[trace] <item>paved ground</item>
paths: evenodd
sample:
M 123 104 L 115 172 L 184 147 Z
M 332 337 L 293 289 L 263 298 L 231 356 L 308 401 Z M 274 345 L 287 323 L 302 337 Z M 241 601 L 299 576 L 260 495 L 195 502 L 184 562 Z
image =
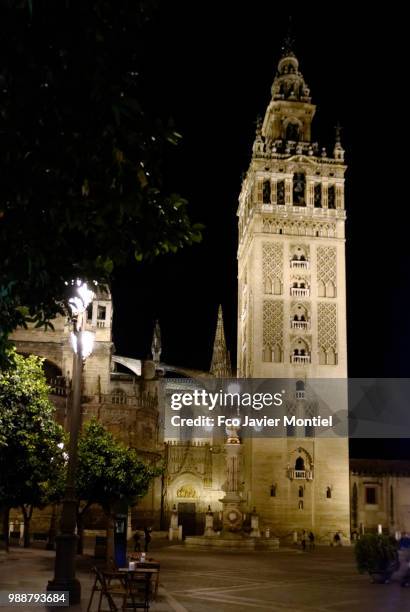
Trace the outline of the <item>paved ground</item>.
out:
M 160 595 L 158 601 L 151 608 L 152 612 L 203 612 L 211 610 L 215 612 L 266 612 L 271 610 L 282 612 L 394 612 L 410 610 L 410 589 L 401 588 L 398 583 L 383 585 L 371 584 L 368 576 L 358 575 L 354 564 L 352 548 L 318 548 L 314 551 L 305 553 L 288 549 L 270 553 L 252 552 L 223 552 L 187 551 L 181 546 L 156 546 L 152 552 L 156 559 L 161 560 Z M 53 554 L 45 551 L 22 550 L 14 548 L 6 561 L 0 561 L 0 590 L 29 590 L 41 592 L 52 574 Z M 83 585 L 83 603 L 76 609 L 85 612 L 91 585 L 89 570 L 91 559 L 80 560 L 78 575 Z

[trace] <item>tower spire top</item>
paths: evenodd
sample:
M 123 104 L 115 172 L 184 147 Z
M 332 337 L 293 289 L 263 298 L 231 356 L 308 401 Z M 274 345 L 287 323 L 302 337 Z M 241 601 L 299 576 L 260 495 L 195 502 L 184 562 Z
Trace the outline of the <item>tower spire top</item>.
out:
M 295 37 L 292 20 L 292 16 L 289 15 L 287 28 L 285 36 L 281 46 L 281 58 L 286 57 L 291 57 L 291 56 L 295 57 L 295 51 L 294 53 L 295 45 Z
M 338 120 L 335 126 L 335 140 L 337 144 L 341 144 L 341 137 L 342 127 L 339 121 Z
M 217 322 L 210 372 L 214 376 L 218 378 L 228 378 L 232 376 L 230 357 L 229 352 L 227 348 L 224 330 L 222 307 L 223 306 L 219 305 Z

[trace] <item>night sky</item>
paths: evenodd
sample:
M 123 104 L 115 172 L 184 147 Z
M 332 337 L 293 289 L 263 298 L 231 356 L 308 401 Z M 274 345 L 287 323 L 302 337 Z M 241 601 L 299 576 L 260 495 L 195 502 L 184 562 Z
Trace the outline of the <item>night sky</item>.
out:
M 166 185 L 189 199 L 191 219 L 206 224 L 203 242 L 175 256 L 163 257 L 153 265 L 135 266 L 119 278 L 114 288 L 114 340 L 118 354 L 145 358 L 149 352 L 154 320 L 159 318 L 163 341 L 163 359 L 166 363 L 208 370 L 219 302 L 223 305 L 228 344 L 235 361 L 236 315 L 236 259 L 237 237 L 236 212 L 241 179 L 249 164 L 257 114 L 264 115 L 290 13 L 274 2 L 253 2 L 247 6 L 231 2 L 163 2 L 147 36 L 145 66 L 150 107 L 163 116 L 172 116 L 184 140 L 165 160 Z M 349 168 L 346 176 L 348 344 L 350 377 L 409 377 L 410 318 L 407 313 L 410 241 L 407 236 L 409 222 L 408 153 L 400 154 L 403 145 L 408 146 L 408 101 L 404 91 L 408 79 L 405 48 L 404 16 L 372 6 L 371 14 L 361 15 L 349 7 L 328 3 L 326 9 L 300 10 L 292 14 L 296 53 L 317 110 L 313 126 L 313 139 L 333 150 L 335 124 L 339 121 L 343 127 L 342 139 Z

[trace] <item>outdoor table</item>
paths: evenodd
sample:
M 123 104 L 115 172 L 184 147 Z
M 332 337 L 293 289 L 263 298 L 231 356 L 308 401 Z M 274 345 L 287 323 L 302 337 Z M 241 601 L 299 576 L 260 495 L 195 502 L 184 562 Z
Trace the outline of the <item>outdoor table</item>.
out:
M 160 562 L 152 558 L 145 559 L 145 561 L 140 561 L 139 556 L 134 553 L 130 553 L 130 560 L 135 562 L 135 568 L 151 568 L 157 571 L 157 574 L 155 579 L 155 583 L 153 586 L 153 599 L 155 600 L 158 592 L 159 580 Z M 122 568 L 125 570 L 132 571 L 127 568 Z
M 126 595 L 124 599 L 123 609 L 130 609 L 135 610 L 142 607 L 145 611 L 149 609 L 150 588 L 152 574 L 158 574 L 158 569 L 138 567 L 134 569 L 124 568 L 119 568 L 118 572 L 124 575 L 125 579 Z M 143 601 L 137 601 L 136 598 L 139 595 L 143 595 Z M 138 584 L 143 588 L 138 592 Z

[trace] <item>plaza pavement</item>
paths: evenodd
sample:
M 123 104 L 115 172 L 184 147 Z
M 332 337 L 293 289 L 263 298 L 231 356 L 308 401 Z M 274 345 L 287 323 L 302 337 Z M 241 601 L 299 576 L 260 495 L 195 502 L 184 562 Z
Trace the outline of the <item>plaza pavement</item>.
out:
M 152 612 L 247 612 L 364 612 L 405 612 L 410 609 L 410 588 L 403 588 L 396 582 L 385 585 L 371 584 L 368 575 L 359 575 L 355 567 L 352 548 L 319 547 L 314 551 L 304 553 L 298 550 L 282 549 L 276 552 L 244 552 L 187 550 L 181 545 L 168 545 L 156 541 L 151 552 L 161 563 L 159 599 L 151 607 Z M 0 557 L 0 590 L 23 590 L 43 592 L 48 579 L 52 577 L 53 552 L 12 548 L 8 558 Z M 92 583 L 90 568 L 94 561 L 89 556 L 78 560 L 78 577 L 82 581 L 83 605 L 70 608 L 73 612 L 85 612 Z

